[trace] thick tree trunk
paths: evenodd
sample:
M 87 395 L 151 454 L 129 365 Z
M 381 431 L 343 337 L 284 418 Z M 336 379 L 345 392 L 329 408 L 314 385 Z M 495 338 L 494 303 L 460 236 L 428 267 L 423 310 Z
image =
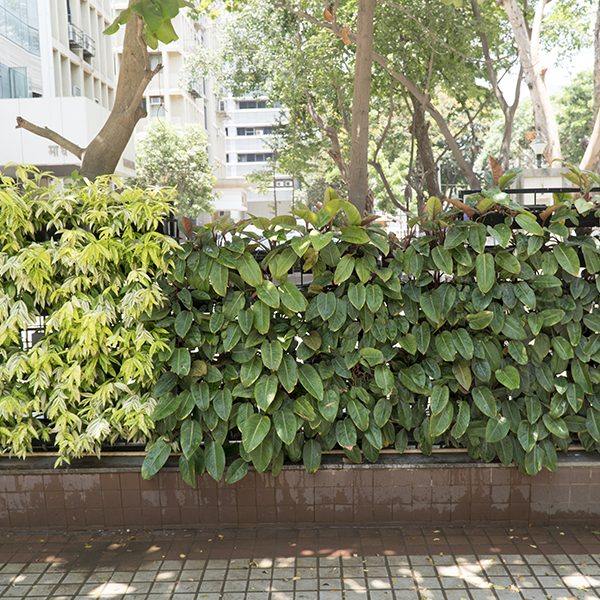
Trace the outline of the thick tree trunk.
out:
M 594 126 L 587 148 L 580 164 L 580 169 L 598 171 L 600 164 L 600 68 L 600 2 L 599 2 L 595 27 L 594 50 L 595 48 L 594 71 L 594 91 L 593 106 Z
M 558 127 L 544 78 L 545 71 L 541 63 L 539 53 L 539 37 L 546 0 L 539 0 L 536 11 L 530 40 L 525 20 L 516 0 L 498 0 L 505 10 L 511 26 L 517 47 L 525 80 L 531 95 L 536 130 L 547 142 L 546 154 L 551 164 L 554 159 L 562 160 L 562 155 L 558 132 Z
M 142 106 L 143 93 L 154 74 L 150 69 L 147 47 L 142 31 L 143 25 L 140 17 L 133 14 L 126 26 L 121 62 L 114 106 L 106 122 L 98 134 L 87 147 L 82 160 L 81 174 L 91 179 L 101 175 L 114 173 L 117 167 L 122 154 L 130 139 L 139 120 L 147 115 Z
M 596 119 L 600 108 L 600 1 L 598 4 L 597 16 L 595 25 L 594 44 L 594 88 L 593 111 L 594 120 Z
M 420 102 L 411 94 L 411 100 L 414 108 L 413 129 L 417 144 L 417 148 L 423 170 L 423 174 L 426 184 L 428 196 L 441 198 L 441 191 L 439 186 L 438 169 L 433 153 L 428 133 L 429 125 L 425 118 L 425 112 Z
M 370 99 L 373 40 L 374 15 L 376 0 L 360 0 L 358 4 L 357 35 L 353 101 L 352 112 L 352 140 L 349 185 L 349 200 L 358 210 L 361 215 L 365 212 L 368 187 L 368 156 Z

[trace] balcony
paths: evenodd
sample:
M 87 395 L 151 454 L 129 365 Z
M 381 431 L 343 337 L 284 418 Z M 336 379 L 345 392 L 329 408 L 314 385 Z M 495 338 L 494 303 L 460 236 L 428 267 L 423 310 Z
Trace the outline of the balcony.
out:
M 200 98 L 203 94 L 202 89 L 199 83 L 194 81 L 189 83 L 189 87 L 188 90 L 191 96 L 196 99 Z
M 84 57 L 91 57 L 95 56 L 95 43 L 93 39 L 87 34 L 83 32 L 83 45 L 82 43 Z
M 68 29 L 69 45 L 71 49 L 82 48 L 84 41 L 84 35 L 82 31 L 77 27 L 71 23 L 68 24 Z

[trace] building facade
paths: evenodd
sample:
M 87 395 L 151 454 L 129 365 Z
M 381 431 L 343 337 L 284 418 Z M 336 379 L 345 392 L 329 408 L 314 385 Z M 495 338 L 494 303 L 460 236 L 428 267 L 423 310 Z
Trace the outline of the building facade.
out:
M 31 164 L 60 176 L 68 175 L 82 164 L 79 159 L 54 143 L 22 129 L 15 129 L 16 117 L 20 116 L 36 125 L 47 127 L 80 146 L 85 148 L 99 131 L 107 119 L 113 104 L 117 80 L 114 58 L 114 36 L 105 36 L 102 31 L 113 21 L 114 13 L 110 0 L 0 0 L 0 123 L 3 133 L 3 143 L 0 147 L 0 168 L 10 162 Z M 116 172 L 126 175 L 133 175 L 135 162 L 133 143 L 129 143 Z
M 278 173 L 276 156 L 270 143 L 276 126 L 280 119 L 282 110 L 279 103 L 270 104 L 266 98 L 254 97 L 237 98 L 228 97 L 223 99 L 221 105 L 227 117 L 226 134 L 226 180 L 217 185 L 230 184 L 224 198 L 223 209 L 227 204 L 235 206 L 236 198 L 246 195 L 247 214 L 269 218 L 288 213 L 293 208 L 295 191 L 293 177 Z M 263 185 L 253 185 L 249 187 L 246 178 L 250 174 L 259 170 Z

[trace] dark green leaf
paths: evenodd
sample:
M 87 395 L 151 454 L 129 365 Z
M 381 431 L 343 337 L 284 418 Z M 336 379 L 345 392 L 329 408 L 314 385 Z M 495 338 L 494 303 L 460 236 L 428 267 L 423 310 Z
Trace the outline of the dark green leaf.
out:
M 306 310 L 307 303 L 305 298 L 294 284 L 288 281 L 279 287 L 279 293 L 281 301 L 285 307 L 294 312 L 302 312 Z
M 481 292 L 484 294 L 491 290 L 495 282 L 495 276 L 494 259 L 491 254 L 479 254 L 476 259 L 476 272 L 477 284 Z
M 180 440 L 181 448 L 184 455 L 188 460 L 190 460 L 200 445 L 203 437 L 201 423 L 193 419 L 186 419 L 181 427 Z
M 323 387 L 321 379 L 313 366 L 307 364 L 303 364 L 298 371 L 298 377 L 302 386 L 314 397 L 318 400 L 323 400 Z
M 303 463 L 307 472 L 310 473 L 315 473 L 318 469 L 321 463 L 322 450 L 320 444 L 316 440 L 312 439 L 307 441 L 303 448 L 302 457 L 303 455 Z
M 252 414 L 245 421 L 242 428 L 242 440 L 243 446 L 246 452 L 251 452 L 259 445 L 269 432 L 271 427 L 271 422 L 268 416 L 259 414 Z
M 341 259 L 335 270 L 334 275 L 334 283 L 337 284 L 341 283 L 345 281 L 352 275 L 355 265 L 355 257 L 348 255 L 344 255 Z
M 279 294 L 278 289 L 273 283 L 267 280 L 263 280 L 261 284 L 256 287 L 257 297 L 268 306 L 277 309 L 280 304 L 280 298 Z
M 505 438 L 509 431 L 509 422 L 504 416 L 498 416 L 494 419 L 491 419 L 487 422 L 485 440 L 489 443 L 498 442 Z
M 441 246 L 435 246 L 431 252 L 432 258 L 437 269 L 447 274 L 452 274 L 453 270 L 453 263 L 452 256 L 448 250 Z
M 257 405 L 264 411 L 267 411 L 269 407 L 275 398 L 278 386 L 278 377 L 273 373 L 272 375 L 262 375 L 257 381 L 254 389 L 254 393 Z
M 288 393 L 291 393 L 294 389 L 298 381 L 297 363 L 290 354 L 285 354 L 277 371 L 277 375 L 281 384 Z
M 497 406 L 495 398 L 489 388 L 485 386 L 482 386 L 472 389 L 472 397 L 475 404 L 483 414 L 491 418 L 495 418 L 497 414 Z
M 564 243 L 558 243 L 553 250 L 558 264 L 566 271 L 572 275 L 578 276 L 581 268 L 579 258 L 576 251 L 573 247 L 565 245 Z
M 470 407 L 468 401 L 459 401 L 459 409 L 456 420 L 455 424 L 452 429 L 450 433 L 455 439 L 462 437 L 466 432 L 470 422 Z
M 369 412 L 367 408 L 360 402 L 355 399 L 351 399 L 347 406 L 348 413 L 355 424 L 361 431 L 366 431 L 369 426 Z
M 237 458 L 228 468 L 226 474 L 225 481 L 228 485 L 236 482 L 240 480 L 247 474 L 248 470 L 248 463 L 241 458 Z
M 170 371 L 163 374 L 157 383 L 154 388 L 153 395 L 157 399 L 169 392 L 176 386 L 179 380 L 178 376 Z
M 346 448 L 350 450 L 356 445 L 357 439 L 357 433 L 356 428 L 351 419 L 347 418 L 336 423 L 336 439 L 338 443 L 342 448 Z
M 273 423 L 277 434 L 284 444 L 291 444 L 295 437 L 297 429 L 297 422 L 294 413 L 288 409 L 283 409 L 275 412 L 273 415 Z
M 170 446 L 161 439 L 159 439 L 150 446 L 143 462 L 141 472 L 143 479 L 151 479 L 162 467 L 166 462 L 170 454 Z
M 208 441 L 205 445 L 204 457 L 206 470 L 215 481 L 219 482 L 222 478 L 226 462 L 225 453 L 221 444 L 213 441 Z
M 193 322 L 193 316 L 192 312 L 188 311 L 182 311 L 176 316 L 174 325 L 177 335 L 183 338 L 188 332 Z
M 518 389 L 520 386 L 520 376 L 518 371 L 514 366 L 508 365 L 502 370 L 496 370 L 495 373 L 498 382 L 509 389 L 514 390 Z
M 156 421 L 163 419 L 175 412 L 179 406 L 182 400 L 181 395 L 170 395 L 163 396 L 157 405 L 152 415 L 152 419 Z
M 448 403 L 443 411 L 436 415 L 432 415 L 429 422 L 429 432 L 432 437 L 435 437 L 445 432 L 451 426 L 454 413 L 454 407 L 452 403 Z
M 449 399 L 449 388 L 446 386 L 435 385 L 432 390 L 430 401 L 431 414 L 436 415 L 442 412 L 448 403 Z

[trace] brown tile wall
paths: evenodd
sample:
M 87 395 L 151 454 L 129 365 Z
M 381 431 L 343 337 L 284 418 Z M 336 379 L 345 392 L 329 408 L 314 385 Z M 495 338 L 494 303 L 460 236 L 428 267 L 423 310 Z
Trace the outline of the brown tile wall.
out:
M 600 466 L 561 466 L 555 474 L 545 471 L 532 478 L 515 469 L 492 465 L 463 465 L 453 467 L 383 468 L 350 468 L 324 469 L 311 476 L 301 469 L 284 469 L 277 478 L 251 471 L 243 480 L 234 485 L 218 484 L 207 476 L 198 477 L 196 489 L 189 488 L 176 472 L 163 471 L 151 481 L 142 480 L 138 470 L 116 472 L 50 471 L 40 474 L 0 474 L 0 530 L 121 528 L 240 527 L 263 525 L 300 526 L 331 525 L 456 525 L 479 524 L 518 525 L 582 524 L 600 518 Z

